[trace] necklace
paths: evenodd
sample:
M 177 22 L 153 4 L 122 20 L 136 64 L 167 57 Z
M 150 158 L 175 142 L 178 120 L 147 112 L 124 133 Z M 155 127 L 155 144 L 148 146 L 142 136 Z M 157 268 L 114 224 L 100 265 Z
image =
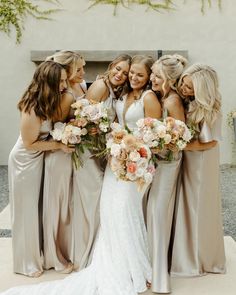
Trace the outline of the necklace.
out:
M 140 99 L 144 90 L 143 89 L 141 90 L 137 93 L 135 95 L 134 91 L 131 95 L 131 98 L 132 96 L 135 101 Z

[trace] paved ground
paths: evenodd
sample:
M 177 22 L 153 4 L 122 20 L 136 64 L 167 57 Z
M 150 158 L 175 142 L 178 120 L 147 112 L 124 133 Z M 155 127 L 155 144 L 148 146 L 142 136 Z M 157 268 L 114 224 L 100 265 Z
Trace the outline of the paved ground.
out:
M 221 165 L 221 180 L 222 202 L 222 211 L 224 223 L 224 227 L 225 235 L 228 235 L 234 238 L 236 242 L 236 167 L 232 167 L 228 165 Z M 0 166 L 0 213 L 5 207 L 9 203 L 8 195 L 8 191 L 7 170 L 7 166 Z M 0 237 L 9 237 L 11 234 L 10 230 L 0 229 Z

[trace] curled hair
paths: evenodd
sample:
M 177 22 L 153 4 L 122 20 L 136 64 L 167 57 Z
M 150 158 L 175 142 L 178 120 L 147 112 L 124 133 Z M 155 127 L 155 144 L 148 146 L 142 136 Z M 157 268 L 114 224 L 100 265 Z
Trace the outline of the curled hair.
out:
M 219 86 L 218 79 L 216 71 L 212 68 L 210 66 L 198 63 L 196 63 L 185 70 L 181 77 L 179 82 L 179 86 L 181 86 L 183 78 L 187 76 L 191 78 L 193 86 L 194 94 L 194 103 L 191 103 L 193 107 L 188 114 L 188 119 L 193 122 L 197 124 L 205 121 L 210 127 L 214 123 L 217 118 L 218 113 L 220 113 L 221 109 L 221 95 L 219 91 Z
M 160 72 L 160 74 L 164 81 L 163 86 L 162 84 L 163 94 L 164 92 L 163 98 L 164 98 L 168 95 L 167 90 L 167 86 L 168 86 L 173 90 L 177 92 L 177 86 L 178 80 L 183 72 L 184 68 L 187 64 L 187 59 L 180 55 L 176 54 L 172 55 L 164 55 L 157 60 L 153 65 L 152 70 L 155 66 Z
M 62 65 L 66 70 L 68 76 L 68 80 L 71 80 L 76 75 L 77 69 L 77 65 L 78 61 L 80 61 L 84 62 L 84 61 L 83 57 L 79 54 L 73 51 L 63 50 L 61 50 L 52 55 L 47 57 L 46 60 L 51 60 L 56 62 Z
M 54 115 L 60 108 L 61 96 L 60 89 L 61 74 L 63 67 L 59 64 L 55 62 L 51 61 L 45 61 L 40 64 L 37 68 L 35 72 L 32 80 L 30 84 L 20 100 L 18 104 L 18 109 L 27 113 L 30 113 L 33 109 L 36 115 L 36 116 L 43 120 L 49 119 L 53 119 Z

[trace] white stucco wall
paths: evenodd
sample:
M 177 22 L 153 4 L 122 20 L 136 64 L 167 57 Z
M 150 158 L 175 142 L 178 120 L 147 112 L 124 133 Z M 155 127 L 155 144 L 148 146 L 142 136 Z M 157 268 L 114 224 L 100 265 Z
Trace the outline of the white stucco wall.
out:
M 96 50 L 188 50 L 190 63 L 197 62 L 207 63 L 215 68 L 219 75 L 221 91 L 223 99 L 223 112 L 224 116 L 223 133 L 223 140 L 221 144 L 221 163 L 232 163 L 232 133 L 226 125 L 226 115 L 231 109 L 236 108 L 235 96 L 236 52 L 236 36 L 235 32 L 236 22 L 236 0 L 222 0 L 222 11 L 219 10 L 214 0 L 211 9 L 207 9 L 205 15 L 200 14 L 200 1 L 193 0 L 181 1 L 175 1 L 178 5 L 175 11 L 158 13 L 150 10 L 145 13 L 145 7 L 133 6 L 130 10 L 120 7 L 117 11 L 117 15 L 113 17 L 113 8 L 109 5 L 99 5 L 89 10 L 85 10 L 91 2 L 87 0 L 60 0 L 62 6 L 65 10 L 53 15 L 54 21 L 38 21 L 29 17 L 26 22 L 21 45 L 15 45 L 14 32 L 10 38 L 0 32 L 0 81 L 1 97 L 0 120 L 0 165 L 7 164 L 8 155 L 17 138 L 19 131 L 19 116 L 16 106 L 17 102 L 31 79 L 35 66 L 30 60 L 30 50 L 53 50 L 57 49 Z M 52 6 L 47 3 L 47 7 Z

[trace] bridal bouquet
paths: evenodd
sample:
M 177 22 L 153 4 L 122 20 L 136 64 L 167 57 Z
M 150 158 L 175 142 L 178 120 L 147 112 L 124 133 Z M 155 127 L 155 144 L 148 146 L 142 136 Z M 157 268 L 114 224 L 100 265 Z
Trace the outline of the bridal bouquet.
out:
M 141 190 L 144 185 L 151 182 L 155 171 L 155 168 L 151 160 L 151 153 L 150 148 L 132 134 L 129 134 L 127 130 L 123 128 L 120 124 L 116 123 L 112 123 L 111 126 L 112 131 L 107 135 L 107 145 L 108 155 L 110 156 L 109 161 L 111 169 L 117 177 L 119 179 L 126 181 L 131 181 L 136 182 L 138 186 L 138 190 Z
M 108 109 L 104 106 L 104 102 L 93 102 L 86 99 L 81 99 L 72 104 L 71 107 L 76 110 L 74 111 L 75 118 L 72 123 L 76 126 L 86 128 L 88 135 L 84 138 L 83 142 L 86 147 L 98 154 L 105 150 L 106 144 L 105 136 L 108 131 L 110 131 L 110 124 L 108 116 Z M 96 135 L 90 134 L 91 130 L 96 130 Z
M 171 117 L 167 117 L 162 121 L 156 119 L 150 118 L 146 118 L 138 120 L 136 124 L 138 128 L 135 132 L 135 136 L 141 140 L 151 148 L 155 155 L 153 160 L 159 160 L 159 159 L 172 161 L 174 153 L 184 149 L 189 141 L 190 141 L 193 135 L 190 129 L 186 125 L 183 121 L 178 120 Z

